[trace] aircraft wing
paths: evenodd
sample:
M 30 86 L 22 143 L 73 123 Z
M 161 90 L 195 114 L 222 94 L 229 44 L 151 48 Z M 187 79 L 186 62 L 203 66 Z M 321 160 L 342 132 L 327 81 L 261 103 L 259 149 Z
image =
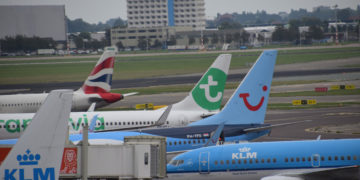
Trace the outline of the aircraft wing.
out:
M 260 126 L 252 128 L 247 128 L 243 130 L 246 133 L 261 131 L 271 129 L 277 127 L 291 125 L 300 123 L 309 122 L 312 120 L 304 120 L 306 121 L 301 121 L 286 123 L 279 124 L 269 125 Z
M 360 170 L 359 166 L 347 166 L 349 167 L 333 168 L 315 168 L 298 172 L 292 172 L 271 176 L 269 176 L 261 178 L 261 180 L 280 180 L 278 179 L 285 180 L 306 180 L 312 180 L 327 179 L 325 180 L 332 179 L 343 179 L 352 180 L 359 179 L 360 175 Z

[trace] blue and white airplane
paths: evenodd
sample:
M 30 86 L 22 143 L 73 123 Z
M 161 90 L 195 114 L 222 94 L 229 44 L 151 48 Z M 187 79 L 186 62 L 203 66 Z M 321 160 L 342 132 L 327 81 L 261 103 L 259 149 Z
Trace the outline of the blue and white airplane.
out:
M 13 180 L 17 179 L 21 180 L 28 179 L 47 179 L 54 180 L 58 179 L 63 152 L 67 135 L 67 123 L 69 118 L 73 93 L 73 90 L 56 90 L 50 92 L 43 104 L 35 115 L 32 122 L 11 150 L 4 161 L 1 163 L 0 170 L 0 179 L 9 180 Z
M 281 180 L 328 179 L 360 179 L 360 139 L 344 139 L 340 140 L 318 140 L 296 141 L 270 142 L 264 142 L 248 143 L 225 145 L 202 148 L 186 152 L 175 157 L 171 160 L 167 166 L 167 174 L 169 179 L 204 179 L 208 180 L 215 179 L 242 179 Z
M 221 125 L 224 125 L 223 130 L 220 136 L 222 140 L 235 142 L 242 141 L 249 141 L 269 133 L 272 126 L 263 124 L 272 80 L 273 72 L 276 60 L 277 50 L 266 50 L 261 55 L 241 83 L 221 112 L 214 115 L 190 124 L 188 126 L 177 128 L 166 128 L 144 129 L 136 132 L 122 131 L 91 133 L 89 135 L 90 144 L 121 144 L 125 136 L 149 135 L 162 136 L 167 137 L 167 151 L 169 152 L 190 150 L 204 146 L 210 138 L 212 133 Z M 77 142 L 82 140 L 82 135 L 70 135 L 70 141 Z

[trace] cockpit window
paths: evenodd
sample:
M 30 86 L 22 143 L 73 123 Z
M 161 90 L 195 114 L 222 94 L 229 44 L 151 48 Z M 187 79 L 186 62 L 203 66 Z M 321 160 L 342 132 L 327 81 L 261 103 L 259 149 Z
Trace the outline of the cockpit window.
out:
M 174 166 L 179 166 L 183 164 L 184 162 L 184 160 L 171 160 L 169 164 L 173 165 Z

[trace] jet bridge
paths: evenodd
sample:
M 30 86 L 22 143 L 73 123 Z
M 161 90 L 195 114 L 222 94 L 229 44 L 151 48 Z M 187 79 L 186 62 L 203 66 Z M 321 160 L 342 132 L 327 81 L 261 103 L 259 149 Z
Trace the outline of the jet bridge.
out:
M 166 138 L 162 137 L 146 136 L 138 136 L 134 137 L 125 137 L 123 145 L 87 145 L 83 144 L 75 145 L 65 145 L 60 172 L 60 179 L 77 179 L 100 178 L 129 179 L 139 179 L 162 178 L 166 176 Z M 12 146 L 4 145 L 0 145 L 0 164 L 5 159 L 6 155 L 10 150 Z

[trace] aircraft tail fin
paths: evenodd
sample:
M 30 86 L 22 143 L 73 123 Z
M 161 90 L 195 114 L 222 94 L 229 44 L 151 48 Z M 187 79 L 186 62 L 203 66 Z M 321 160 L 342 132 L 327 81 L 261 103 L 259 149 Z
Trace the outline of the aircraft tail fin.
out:
M 270 90 L 277 54 L 277 50 L 265 50 L 260 56 L 242 81 L 225 106 L 220 113 L 199 121 L 195 122 L 189 125 L 199 125 L 218 124 L 225 123 L 225 125 L 234 124 L 260 124 L 264 123 L 265 116 Z
M 72 98 L 72 90 L 53 90 L 48 96 L 43 104 L 35 115 L 32 121 L 5 159 L 0 168 L 0 179 L 58 179 L 63 152 L 66 138 L 67 126 L 70 113 Z
M 188 96 L 178 103 L 174 104 L 173 109 L 182 110 L 203 110 L 214 111 L 219 110 L 223 96 L 225 85 L 230 64 L 231 60 L 231 54 L 220 54 L 199 81 L 189 94 Z
M 101 93 L 106 93 L 110 92 L 112 83 L 112 78 L 114 66 L 115 56 L 115 51 L 107 50 L 106 49 L 95 66 L 90 74 L 87 78 L 84 83 L 80 89 L 81 90 L 86 94 Z

